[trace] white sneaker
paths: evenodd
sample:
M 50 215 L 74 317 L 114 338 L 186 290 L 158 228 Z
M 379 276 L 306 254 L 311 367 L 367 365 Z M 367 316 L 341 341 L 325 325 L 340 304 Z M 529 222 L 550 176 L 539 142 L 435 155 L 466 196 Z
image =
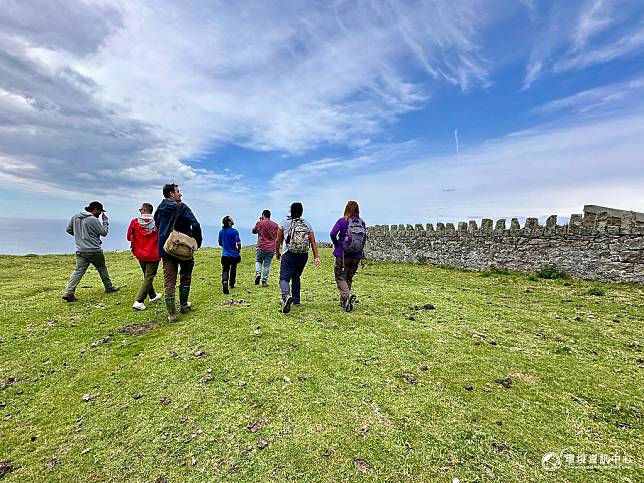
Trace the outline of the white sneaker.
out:
M 162 295 L 161 293 L 157 293 L 157 294 L 154 298 L 150 298 L 149 301 L 149 303 L 153 304 L 162 299 Z
M 133 309 L 139 310 L 143 310 L 147 307 L 141 302 L 135 301 L 133 304 Z

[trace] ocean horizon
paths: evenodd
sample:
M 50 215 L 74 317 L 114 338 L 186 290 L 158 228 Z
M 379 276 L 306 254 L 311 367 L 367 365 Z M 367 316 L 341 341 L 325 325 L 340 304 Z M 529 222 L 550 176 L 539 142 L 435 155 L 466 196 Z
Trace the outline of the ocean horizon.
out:
M 75 252 L 74 237 L 66 233 L 66 228 L 69 220 L 51 220 L 4 217 L 0 217 L 0 255 L 22 255 L 35 254 L 39 255 L 62 254 L 71 254 Z M 126 233 L 130 220 L 126 222 L 118 221 L 110 221 L 109 230 L 107 237 L 101 237 L 104 251 L 130 251 L 130 244 L 126 239 Z M 205 247 L 217 247 L 217 238 L 220 227 L 202 225 L 202 229 Z M 251 234 L 251 228 L 242 227 L 238 229 L 244 246 L 254 245 L 256 241 L 256 235 Z

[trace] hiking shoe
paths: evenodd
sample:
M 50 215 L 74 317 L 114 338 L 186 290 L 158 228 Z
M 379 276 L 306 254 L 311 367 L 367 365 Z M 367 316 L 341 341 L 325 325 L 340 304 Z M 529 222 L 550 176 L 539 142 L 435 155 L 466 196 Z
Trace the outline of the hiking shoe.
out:
M 353 308 L 353 303 L 354 303 L 356 299 L 356 295 L 352 294 L 351 294 L 347 300 L 346 304 L 345 305 L 345 311 L 347 312 L 351 312 Z
M 185 304 L 180 306 L 180 312 L 183 314 L 187 313 L 192 307 L 192 303 L 189 301 Z
M 259 285 L 261 279 L 261 275 L 258 271 L 255 276 L 255 285 Z
M 153 304 L 162 299 L 162 294 L 160 293 L 156 293 L 158 294 L 154 297 L 149 299 L 149 303 Z
M 291 304 L 293 303 L 293 299 L 290 295 L 288 296 L 282 300 L 282 312 L 285 313 L 289 313 L 291 309 Z
M 175 323 L 177 322 L 177 318 L 176 314 L 169 314 L 167 317 L 169 323 Z
M 230 286 L 231 289 L 234 289 L 235 288 L 235 284 L 231 283 Z
M 262 281 L 262 286 L 263 288 L 267 288 L 268 286 L 267 282 L 266 281 Z
M 66 294 L 62 296 L 62 299 L 67 302 L 71 302 L 70 303 L 78 301 L 78 299 L 73 295 L 75 294 Z
M 112 293 L 117 292 L 121 289 L 119 288 L 121 287 L 115 286 L 114 285 L 110 287 L 105 289 L 105 293 Z
M 229 294 L 228 283 L 229 282 L 222 282 L 223 292 L 225 294 Z
M 132 306 L 133 309 L 138 310 L 145 310 L 146 307 L 143 302 L 141 302 L 135 301 Z

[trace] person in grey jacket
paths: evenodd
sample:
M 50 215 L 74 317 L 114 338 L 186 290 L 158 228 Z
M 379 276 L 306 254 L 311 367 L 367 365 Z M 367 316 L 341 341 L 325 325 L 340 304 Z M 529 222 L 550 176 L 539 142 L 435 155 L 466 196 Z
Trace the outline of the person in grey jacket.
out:
M 74 291 L 91 263 L 96 268 L 104 285 L 106 293 L 116 292 L 120 289 L 112 283 L 107 270 L 104 255 L 102 250 L 100 237 L 108 234 L 109 225 L 108 218 L 101 203 L 97 201 L 93 201 L 81 212 L 72 217 L 66 229 L 67 233 L 74 236 L 76 252 L 76 268 L 72 273 L 66 288 L 61 298 L 69 303 L 77 301 Z M 101 215 L 102 221 L 98 220 Z

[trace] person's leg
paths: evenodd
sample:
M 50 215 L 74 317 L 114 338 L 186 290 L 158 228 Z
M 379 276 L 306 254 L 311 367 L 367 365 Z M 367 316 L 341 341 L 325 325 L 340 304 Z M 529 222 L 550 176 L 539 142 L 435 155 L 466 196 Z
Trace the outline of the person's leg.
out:
M 230 257 L 221 256 L 222 272 L 222 278 L 221 276 L 223 293 L 227 294 L 229 293 L 228 286 L 230 267 Z
M 173 257 L 168 256 L 163 258 L 164 286 L 166 307 L 168 312 L 168 320 L 171 322 L 176 322 L 176 307 L 175 303 L 176 283 L 178 268 L 178 260 Z
M 346 275 L 347 284 L 350 292 L 352 289 L 352 282 L 355 275 L 359 267 L 360 259 L 345 259 L 345 266 L 347 274 Z
M 299 306 L 300 302 L 300 278 L 306 265 L 308 258 L 308 254 L 304 254 L 302 255 L 297 255 L 296 265 L 293 271 L 292 278 L 292 289 L 293 303 Z
M 290 295 L 290 281 L 292 276 L 293 268 L 292 254 L 286 252 L 282 257 L 281 261 L 280 270 L 280 275 L 279 282 L 282 299 L 284 299 Z
M 336 257 L 334 269 L 335 280 L 338 288 L 340 299 L 340 303 L 343 307 L 346 301 L 349 297 L 350 291 L 347 281 L 347 270 L 346 263 L 343 267 L 343 261 L 342 257 Z
M 135 297 L 135 301 L 139 303 L 143 303 L 150 289 L 151 281 L 147 275 L 147 263 L 149 262 L 139 261 L 140 265 L 143 271 L 144 276 L 142 284 Z
M 151 301 L 157 297 L 157 294 L 153 286 L 154 279 L 158 271 L 158 267 L 159 263 L 157 260 L 153 262 L 146 262 L 146 277 L 149 277 L 149 286 L 148 295 Z
M 63 297 L 69 297 L 74 295 L 75 290 L 81 279 L 85 273 L 90 263 L 88 258 L 81 252 L 76 253 L 76 266 L 70 277 L 70 278 L 64 292 Z
M 273 258 L 275 254 L 274 252 L 265 252 L 264 261 L 263 271 L 262 276 L 262 281 L 264 285 L 265 283 L 266 285 L 269 274 L 271 263 Z
M 180 271 L 180 282 L 179 286 L 180 306 L 180 311 L 183 313 L 187 312 L 192 306 L 191 302 L 189 302 L 189 296 L 191 285 L 192 274 L 194 266 L 194 259 L 190 260 L 184 261 L 179 261 Z
M 115 291 L 107 270 L 104 255 L 102 251 L 96 252 L 91 252 L 90 261 L 98 271 L 106 292 Z
M 261 269 L 262 271 L 262 264 L 265 252 L 257 247 L 256 252 L 255 269 L 255 284 L 257 285 L 259 284 Z
M 235 287 L 236 280 L 237 264 L 238 264 L 237 259 L 232 259 L 231 262 L 230 267 L 229 284 L 231 288 Z

